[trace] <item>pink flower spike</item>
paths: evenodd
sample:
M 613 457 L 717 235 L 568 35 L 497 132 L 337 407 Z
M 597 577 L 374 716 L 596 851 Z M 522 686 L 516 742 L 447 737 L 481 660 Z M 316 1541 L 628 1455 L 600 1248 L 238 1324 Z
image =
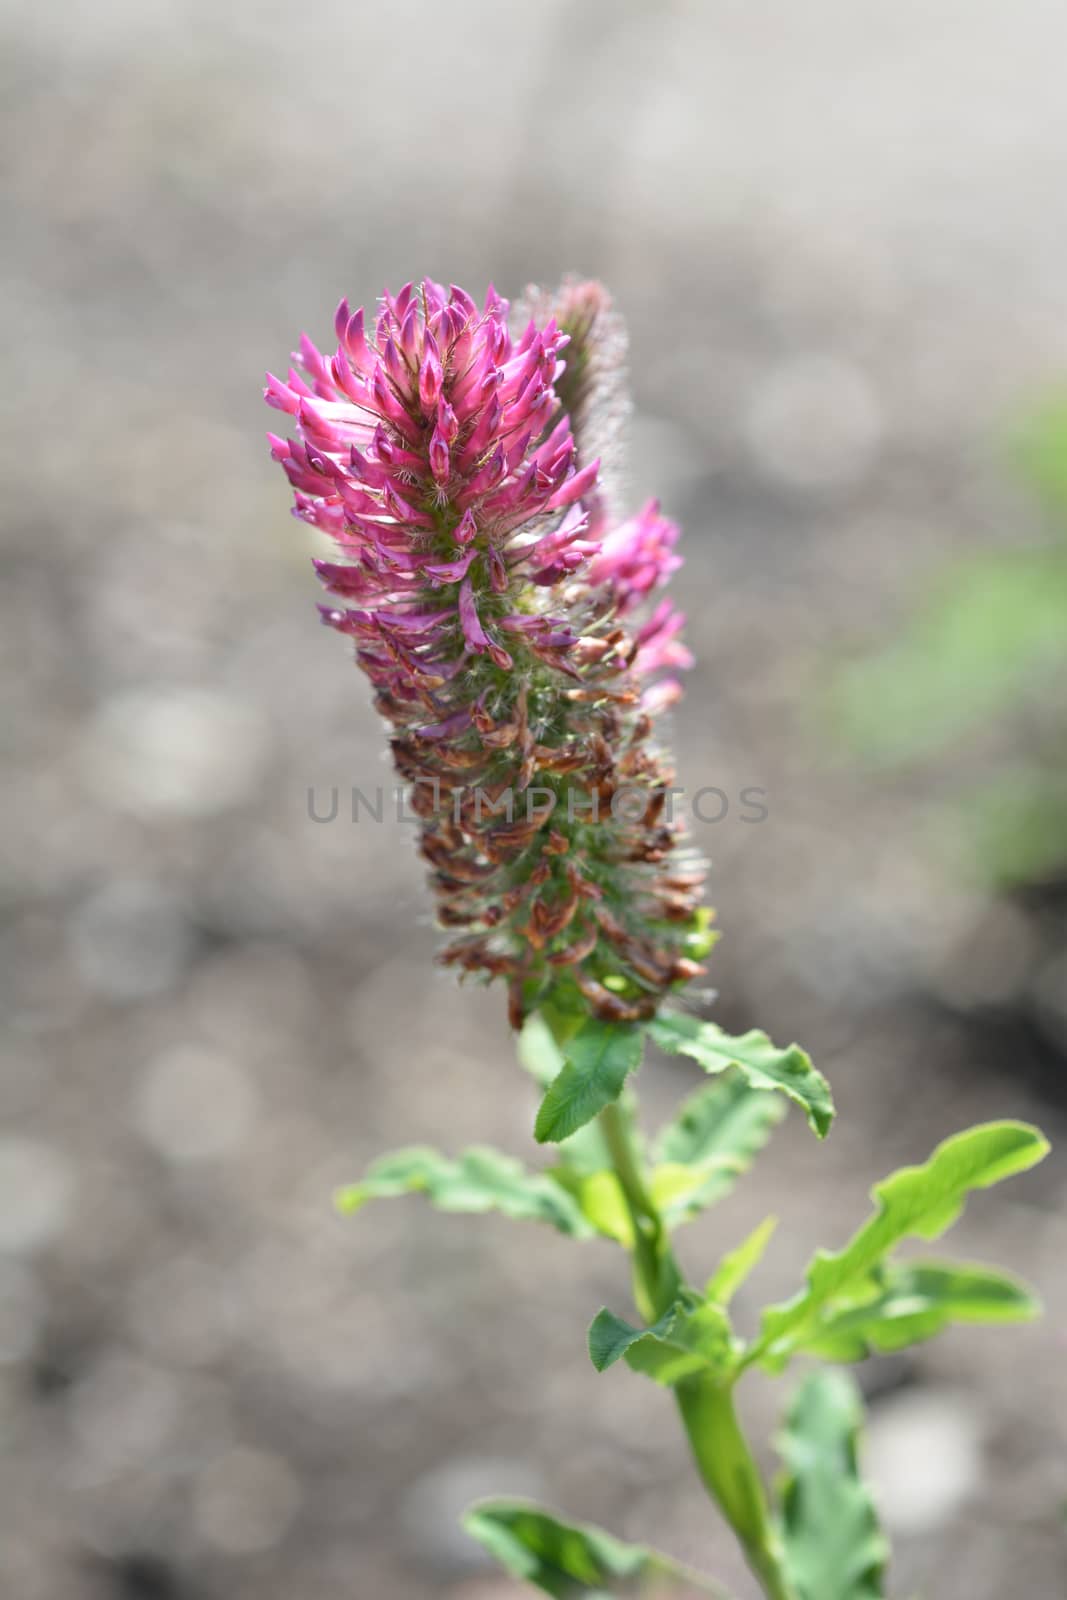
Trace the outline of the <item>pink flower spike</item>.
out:
M 421 842 L 444 925 L 461 930 L 443 958 L 472 973 L 508 978 L 512 1022 L 562 983 L 608 1021 L 643 1021 L 694 969 L 684 941 L 700 891 L 692 857 L 676 853 L 681 831 L 654 809 L 650 824 L 571 830 L 558 820 L 532 831 L 466 813 L 461 794 L 470 784 L 521 790 L 544 782 L 606 792 L 624 778 L 656 796 L 671 779 L 654 737 L 649 714 L 673 702 L 680 692 L 672 670 L 686 663 L 681 616 L 670 604 L 645 606 L 677 565 L 677 530 L 652 502 L 620 524 L 598 469 L 601 454 L 610 460 L 627 400 L 616 379 L 626 341 L 600 285 L 571 282 L 552 297 L 531 292 L 513 337 L 506 302 L 490 287 L 482 311 L 463 289 L 427 281 L 381 297 L 367 330 L 364 312 L 342 298 L 333 319 L 338 348 L 326 356 L 304 335 L 296 359 L 304 370 L 267 378 L 266 400 L 291 418 L 292 439 L 269 435 L 271 451 L 293 486 L 293 515 L 333 539 L 341 554 L 314 567 L 334 604 L 320 607 L 323 622 L 348 638 L 387 724 L 398 775 L 418 787 Z M 620 975 L 618 992 L 603 987 L 604 973 Z

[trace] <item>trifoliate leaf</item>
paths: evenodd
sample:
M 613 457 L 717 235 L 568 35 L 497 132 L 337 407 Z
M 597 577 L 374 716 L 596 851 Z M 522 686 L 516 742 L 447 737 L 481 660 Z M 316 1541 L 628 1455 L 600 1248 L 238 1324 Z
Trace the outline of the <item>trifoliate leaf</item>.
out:
M 464 1517 L 463 1526 L 511 1575 L 560 1600 L 695 1600 L 698 1595 L 716 1595 L 725 1600 L 722 1590 L 642 1545 L 626 1544 L 595 1527 L 568 1523 L 535 1506 L 519 1501 L 500 1500 L 476 1504 Z
M 528 1173 L 519 1161 L 488 1147 L 472 1147 L 455 1161 L 428 1147 L 411 1147 L 385 1156 L 373 1164 L 362 1181 L 339 1191 L 335 1201 L 340 1212 L 353 1213 L 369 1200 L 419 1191 L 443 1211 L 474 1213 L 497 1211 L 517 1219 L 534 1219 L 550 1223 L 562 1233 L 577 1237 L 591 1237 L 594 1231 L 574 1199 L 547 1173 Z
M 740 1071 L 730 1071 L 714 1082 L 700 1088 L 682 1106 L 676 1118 L 662 1129 L 654 1146 L 655 1167 L 649 1181 L 653 1196 L 667 1225 L 678 1225 L 723 1197 L 748 1167 L 784 1114 L 784 1105 L 778 1097 L 750 1086 Z
M 546 1092 L 535 1122 L 535 1138 L 540 1142 L 559 1142 L 574 1134 L 621 1094 L 627 1076 L 639 1067 L 643 1051 L 643 1031 L 634 1026 L 589 1019 L 560 1047 L 566 1063 Z
M 807 1272 L 807 1287 L 791 1300 L 765 1310 L 760 1337 L 745 1358 L 745 1364 L 758 1359 L 775 1369 L 818 1330 L 825 1308 L 840 1300 L 860 1300 L 870 1292 L 872 1273 L 899 1242 L 910 1236 L 930 1240 L 943 1234 L 958 1217 L 971 1190 L 984 1189 L 1041 1161 L 1050 1145 L 1037 1128 L 1018 1122 L 1005 1121 L 980 1125 L 942 1142 L 924 1165 L 900 1169 L 871 1190 L 878 1209 L 839 1253 L 817 1251 Z
M 888 1546 L 880 1531 L 870 1493 L 858 1473 L 857 1446 L 863 1411 L 855 1385 L 842 1373 L 817 1372 L 805 1382 L 793 1400 L 779 1447 L 788 1473 L 782 1485 L 783 1534 L 787 1569 L 800 1600 L 881 1600 Z
M 803 1108 L 810 1125 L 820 1138 L 825 1137 L 835 1114 L 831 1093 L 827 1080 L 815 1069 L 806 1053 L 795 1044 L 783 1049 L 775 1046 L 765 1033 L 755 1030 L 733 1038 L 713 1023 L 682 1013 L 669 1012 L 658 1015 L 646 1026 L 650 1038 L 664 1052 L 690 1055 L 709 1073 L 718 1074 L 734 1066 L 753 1090 L 779 1090 Z

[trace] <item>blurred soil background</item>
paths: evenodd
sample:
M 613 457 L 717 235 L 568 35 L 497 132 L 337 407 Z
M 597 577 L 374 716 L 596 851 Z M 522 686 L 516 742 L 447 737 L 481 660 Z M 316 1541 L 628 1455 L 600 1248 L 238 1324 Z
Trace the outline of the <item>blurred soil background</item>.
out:
M 496 1219 L 448 1219 L 404 1200 L 340 1222 L 330 1191 L 396 1144 L 491 1142 L 527 1157 L 534 1091 L 515 1064 L 498 993 L 458 990 L 440 973 L 409 828 L 345 821 L 347 788 L 390 782 L 363 683 L 317 620 L 308 541 L 263 441 L 262 369 L 281 368 L 301 328 L 326 341 L 340 294 L 360 303 L 421 274 L 511 293 L 574 270 L 607 280 L 633 333 L 632 503 L 654 491 L 686 528 L 681 596 L 698 662 L 676 722 L 681 782 L 724 790 L 730 813 L 699 828 L 726 937 L 713 957 L 720 1021 L 802 1039 L 835 1082 L 841 1119 L 824 1149 L 792 1118 L 753 1177 L 681 1242 L 697 1274 L 769 1210 L 784 1220 L 749 1297 L 791 1291 L 814 1244 L 840 1242 L 863 1214 L 868 1183 L 974 1118 L 1032 1116 L 1067 1148 L 1067 899 L 1054 866 L 1010 892 L 951 847 L 931 811 L 1013 759 L 1025 718 L 954 741 L 907 770 L 864 767 L 826 710 L 839 666 L 890 646 L 945 561 L 1030 547 L 1046 530 L 999 446 L 1005 424 L 1067 373 L 1067 11 L 1051 0 L 824 0 L 394 4 L 98 0 L 93 7 L 2 0 L 0 30 L 4 172 L 3 680 L 5 757 L 0 854 L 4 1002 L 0 1117 L 0 1593 L 18 1600 L 498 1600 L 515 1594 L 455 1529 L 460 1506 L 480 1493 L 527 1493 L 716 1571 L 741 1600 L 755 1592 L 691 1476 L 670 1408 L 654 1386 L 589 1369 L 583 1331 L 600 1303 L 626 1308 L 624 1272 L 611 1252 Z M 964 1331 L 861 1374 L 874 1404 L 867 1457 L 897 1549 L 891 1593 L 964 1600 L 1067 1595 L 1067 1216 L 1064 1156 L 970 1207 L 952 1252 L 1014 1265 L 1041 1288 L 1049 1315 L 1032 1328 Z M 676 1061 L 644 1070 L 650 1122 L 697 1080 Z M 746 1410 L 769 1439 L 785 1392 L 755 1379 Z M 306 791 L 340 785 L 335 823 L 309 821 Z M 1046 670 L 1029 685 L 1031 703 L 1063 705 L 1064 677 Z M 768 820 L 741 822 L 742 787 L 767 789 Z

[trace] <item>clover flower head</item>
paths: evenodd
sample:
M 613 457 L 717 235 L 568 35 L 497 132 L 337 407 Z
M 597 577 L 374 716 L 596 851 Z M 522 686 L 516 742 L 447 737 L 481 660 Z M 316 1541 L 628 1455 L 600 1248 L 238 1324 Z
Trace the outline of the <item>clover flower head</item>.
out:
M 564 285 L 555 311 L 543 296 L 531 295 L 532 312 L 512 329 L 508 305 L 491 287 L 481 307 L 463 290 L 427 281 L 384 296 L 373 324 L 342 300 L 335 317 L 336 351 L 327 357 L 305 335 L 285 380 L 269 375 L 264 398 L 291 419 L 292 437 L 268 436 L 294 490 L 294 514 L 332 537 L 343 559 L 314 562 L 331 602 L 320 609 L 327 625 L 350 637 L 390 731 L 396 769 L 410 784 L 441 923 L 460 932 L 441 957 L 465 971 L 508 978 L 513 1022 L 551 993 L 574 988 L 597 1014 L 619 1018 L 652 1014 L 663 992 L 700 971 L 689 953 L 703 868 L 687 851 L 667 805 L 672 775 L 653 738 L 652 716 L 680 692 L 676 680 L 660 676 L 689 662 L 677 636 L 684 621 L 667 600 L 643 616 L 644 603 L 677 566 L 677 529 L 652 502 L 631 520 L 613 528 L 599 468 L 586 442 L 597 430 L 605 373 L 617 414 L 619 325 L 600 285 Z M 611 802 L 626 788 L 642 803 L 621 816 Z

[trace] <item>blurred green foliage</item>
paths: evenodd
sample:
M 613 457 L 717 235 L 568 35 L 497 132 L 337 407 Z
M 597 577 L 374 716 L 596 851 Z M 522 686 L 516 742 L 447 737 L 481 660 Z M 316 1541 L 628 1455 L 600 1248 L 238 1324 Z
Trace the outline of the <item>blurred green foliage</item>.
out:
M 956 856 L 976 875 L 1003 888 L 1044 881 L 1067 872 L 1067 395 L 1064 391 L 1040 403 L 1009 436 L 1011 464 L 1043 509 L 1048 531 L 1043 542 L 966 557 L 942 572 L 896 640 L 884 652 L 852 664 L 838 673 L 831 696 L 835 729 L 865 760 L 881 770 L 929 768 L 939 756 L 957 754 L 992 737 L 1008 744 L 1011 754 L 983 758 L 977 775 L 965 759 L 966 793 L 956 786 L 942 829 Z

